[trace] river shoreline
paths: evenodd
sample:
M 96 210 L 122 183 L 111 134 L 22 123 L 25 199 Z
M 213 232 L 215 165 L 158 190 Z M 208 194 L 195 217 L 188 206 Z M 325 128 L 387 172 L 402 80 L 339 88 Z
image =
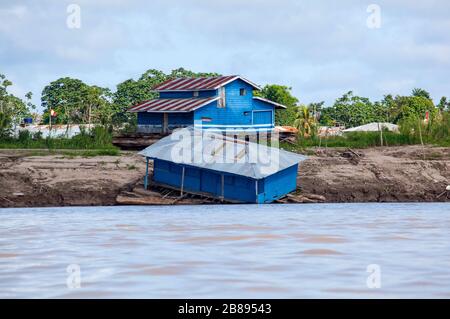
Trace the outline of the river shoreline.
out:
M 307 149 L 308 159 L 300 165 L 298 177 L 298 191 L 290 196 L 287 202 L 325 202 L 329 203 L 360 202 L 450 202 L 450 196 L 442 195 L 450 181 L 450 149 L 441 147 L 401 146 L 352 150 L 336 148 Z M 163 195 L 154 190 L 146 191 L 142 188 L 142 181 L 145 171 L 145 160 L 134 152 L 121 152 L 121 156 L 108 156 L 84 157 L 65 155 L 34 156 L 25 150 L 0 150 L 0 207 L 96 206 L 105 206 L 123 204 L 207 204 L 208 200 L 197 198 L 188 198 L 177 199 L 177 195 Z

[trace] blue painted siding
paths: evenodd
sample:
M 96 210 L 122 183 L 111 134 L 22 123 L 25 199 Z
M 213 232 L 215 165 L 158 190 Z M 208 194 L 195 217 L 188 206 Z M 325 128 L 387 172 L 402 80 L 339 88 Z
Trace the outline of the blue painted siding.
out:
M 293 166 L 260 180 L 256 180 L 243 176 L 224 173 L 224 197 L 228 199 L 252 203 L 269 203 L 284 196 L 296 189 L 298 165 Z M 221 173 L 190 166 L 185 166 L 185 170 L 184 189 L 187 191 L 208 193 L 216 197 L 221 197 Z M 153 177 L 154 181 L 180 188 L 182 177 L 182 165 L 166 161 L 154 159 Z M 255 183 L 258 183 L 258 194 L 256 198 L 256 187 Z
M 193 112 L 188 112 L 190 113 L 169 113 L 168 116 L 168 121 L 169 125 L 192 125 L 193 121 Z
M 208 193 L 216 197 L 221 197 L 221 188 L 222 182 L 221 173 L 214 171 L 189 166 L 185 166 L 185 172 L 184 189 L 188 191 Z M 224 197 L 228 199 L 246 202 L 256 203 L 256 193 L 255 186 L 256 180 L 242 176 L 229 174 L 224 173 Z M 155 182 L 163 183 L 169 185 L 179 188 L 181 187 L 182 165 L 170 162 L 155 159 L 153 167 L 153 178 Z
M 184 92 L 160 92 L 160 98 L 193 98 L 193 91 L 186 91 Z M 197 97 L 203 98 L 216 96 L 217 94 L 217 90 L 208 90 L 204 91 L 199 91 L 199 96 Z
M 163 113 L 152 112 L 139 112 L 137 120 L 138 125 L 163 125 Z M 192 125 L 193 121 L 193 111 L 188 113 L 168 113 L 168 124 L 173 126 L 180 125 L 182 126 L 187 125 Z
M 139 112 L 137 116 L 137 121 L 138 125 L 162 125 L 163 121 L 163 115 L 164 114 L 160 113 L 159 113 Z
M 274 110 L 275 106 L 271 104 L 260 100 L 255 99 L 253 100 L 254 110 Z
M 296 189 L 298 165 L 295 165 L 269 176 L 264 179 L 264 192 L 258 195 L 258 200 L 261 204 L 262 202 L 268 203 L 280 198 Z
M 269 111 L 264 110 L 266 111 L 253 111 L 253 123 L 254 125 L 259 124 L 272 124 L 272 120 L 273 116 L 272 114 L 272 110 L 267 110 Z
M 217 102 L 211 104 L 195 111 L 194 119 L 200 121 L 202 117 L 207 117 L 212 119 L 212 121 L 204 124 L 215 125 L 251 125 L 252 118 L 251 113 L 253 106 L 253 96 L 252 87 L 246 83 L 240 80 L 237 80 L 230 83 L 225 86 L 225 94 L 226 106 L 222 108 L 217 107 Z M 240 96 L 240 89 L 242 88 L 246 89 L 246 96 Z

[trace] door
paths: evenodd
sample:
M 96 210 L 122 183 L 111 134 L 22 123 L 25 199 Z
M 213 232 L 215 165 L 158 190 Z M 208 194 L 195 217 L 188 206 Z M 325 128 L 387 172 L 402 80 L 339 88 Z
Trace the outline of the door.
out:
M 272 111 L 270 110 L 268 111 L 253 111 L 253 123 L 254 125 L 267 124 L 272 124 Z

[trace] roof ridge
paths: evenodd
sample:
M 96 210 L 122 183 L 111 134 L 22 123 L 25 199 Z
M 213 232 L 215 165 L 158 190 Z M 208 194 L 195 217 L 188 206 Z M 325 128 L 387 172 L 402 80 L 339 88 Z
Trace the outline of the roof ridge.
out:
M 260 90 L 260 87 L 252 82 L 239 75 L 221 75 L 223 76 L 187 77 L 183 77 L 173 78 L 163 82 L 157 85 L 152 90 L 158 92 L 171 91 L 184 91 L 207 90 L 215 90 L 235 80 L 239 79 L 258 90 Z

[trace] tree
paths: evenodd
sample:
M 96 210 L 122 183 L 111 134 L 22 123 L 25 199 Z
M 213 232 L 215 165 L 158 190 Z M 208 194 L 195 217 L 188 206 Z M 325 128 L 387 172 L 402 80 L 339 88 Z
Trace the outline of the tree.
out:
M 104 110 L 109 110 L 113 113 L 113 109 L 106 105 L 111 103 L 111 93 L 108 89 L 96 86 L 90 86 L 78 79 L 66 77 L 52 82 L 44 88 L 41 98 L 42 105 L 45 109 L 43 116 L 45 124 L 49 122 L 49 113 L 51 109 L 55 110 L 57 114 L 56 118 L 52 119 L 52 123 L 61 123 L 65 124 L 76 123 L 99 123 L 98 115 L 99 110 L 103 108 L 102 113 L 104 116 Z M 112 117 L 112 113 L 111 115 L 107 117 Z
M 379 111 L 375 112 L 374 104 L 367 98 L 354 95 L 352 91 L 349 91 L 340 98 L 336 99 L 335 103 L 328 111 L 328 115 L 338 124 L 344 125 L 347 127 L 354 127 L 376 121 L 380 121 L 381 119 L 377 113 L 383 113 Z
M 411 95 L 415 97 L 422 97 L 428 99 L 430 99 L 430 93 L 427 91 L 423 89 L 419 88 L 414 88 Z
M 184 77 L 199 77 L 218 76 L 221 74 L 213 73 L 198 73 L 182 68 L 174 69 L 168 74 L 155 69 L 150 69 L 143 73 L 138 80 L 130 79 L 127 80 L 118 84 L 116 91 L 113 95 L 113 107 L 114 113 L 113 122 L 119 124 L 126 122 L 133 122 L 136 118 L 135 114 L 127 111 L 129 107 L 150 99 L 157 98 L 158 94 L 152 91 L 152 88 L 169 79 Z
M 445 110 L 450 110 L 450 102 L 448 102 L 446 97 L 444 96 L 442 97 L 441 98 L 439 104 L 437 106 L 441 113 Z
M 205 72 L 194 72 L 183 68 L 179 68 L 171 71 L 172 72 L 166 76 L 171 79 L 174 78 L 192 77 L 196 78 L 197 77 L 214 77 L 219 76 L 221 75 L 217 73 Z
M 112 107 L 114 111 L 113 122 L 117 124 L 133 121 L 135 119 L 135 115 L 127 111 L 129 107 L 150 99 L 158 97 L 157 93 L 150 91 L 153 87 L 165 81 L 168 77 L 161 71 L 149 69 L 140 76 L 139 80 L 129 79 L 118 84 L 116 90 L 113 94 L 113 105 Z
M 29 117 L 31 114 L 27 104 L 23 100 L 17 97 L 12 94 L 8 93 L 8 88 L 14 84 L 6 78 L 4 74 L 0 74 L 0 137 L 4 137 L 9 136 L 13 128 L 21 123 L 25 117 Z M 31 94 L 27 92 L 27 99 L 31 99 Z
M 296 118 L 294 121 L 293 126 L 298 129 L 301 134 L 301 136 L 305 137 L 309 137 L 315 134 L 317 127 L 316 119 L 312 116 L 310 111 L 307 106 L 301 105 L 303 106 L 298 107 L 298 110 L 296 114 Z
M 77 123 L 81 122 L 83 110 L 85 106 L 83 102 L 84 95 L 88 91 L 88 87 L 82 80 L 65 77 L 52 82 L 43 89 L 41 97 L 42 106 L 44 107 L 45 111 L 43 115 L 45 124 L 49 122 L 49 113 L 51 109 L 55 110 L 57 114 L 56 118 L 52 119 L 52 123 L 62 123 L 66 124 L 73 123 Z
M 295 121 L 298 109 L 297 108 L 298 99 L 291 94 L 291 88 L 286 86 L 273 84 L 264 86 L 260 92 L 256 92 L 255 96 L 256 95 L 286 106 L 286 109 L 280 110 L 276 110 L 275 117 L 275 121 L 276 125 L 287 126 L 293 125 L 294 121 Z
M 434 117 L 437 113 L 437 109 L 434 105 L 431 99 L 420 96 L 396 96 L 394 100 L 395 106 L 394 110 L 392 112 L 393 122 L 396 123 L 406 118 L 412 117 L 425 119 L 427 111 L 430 117 Z

